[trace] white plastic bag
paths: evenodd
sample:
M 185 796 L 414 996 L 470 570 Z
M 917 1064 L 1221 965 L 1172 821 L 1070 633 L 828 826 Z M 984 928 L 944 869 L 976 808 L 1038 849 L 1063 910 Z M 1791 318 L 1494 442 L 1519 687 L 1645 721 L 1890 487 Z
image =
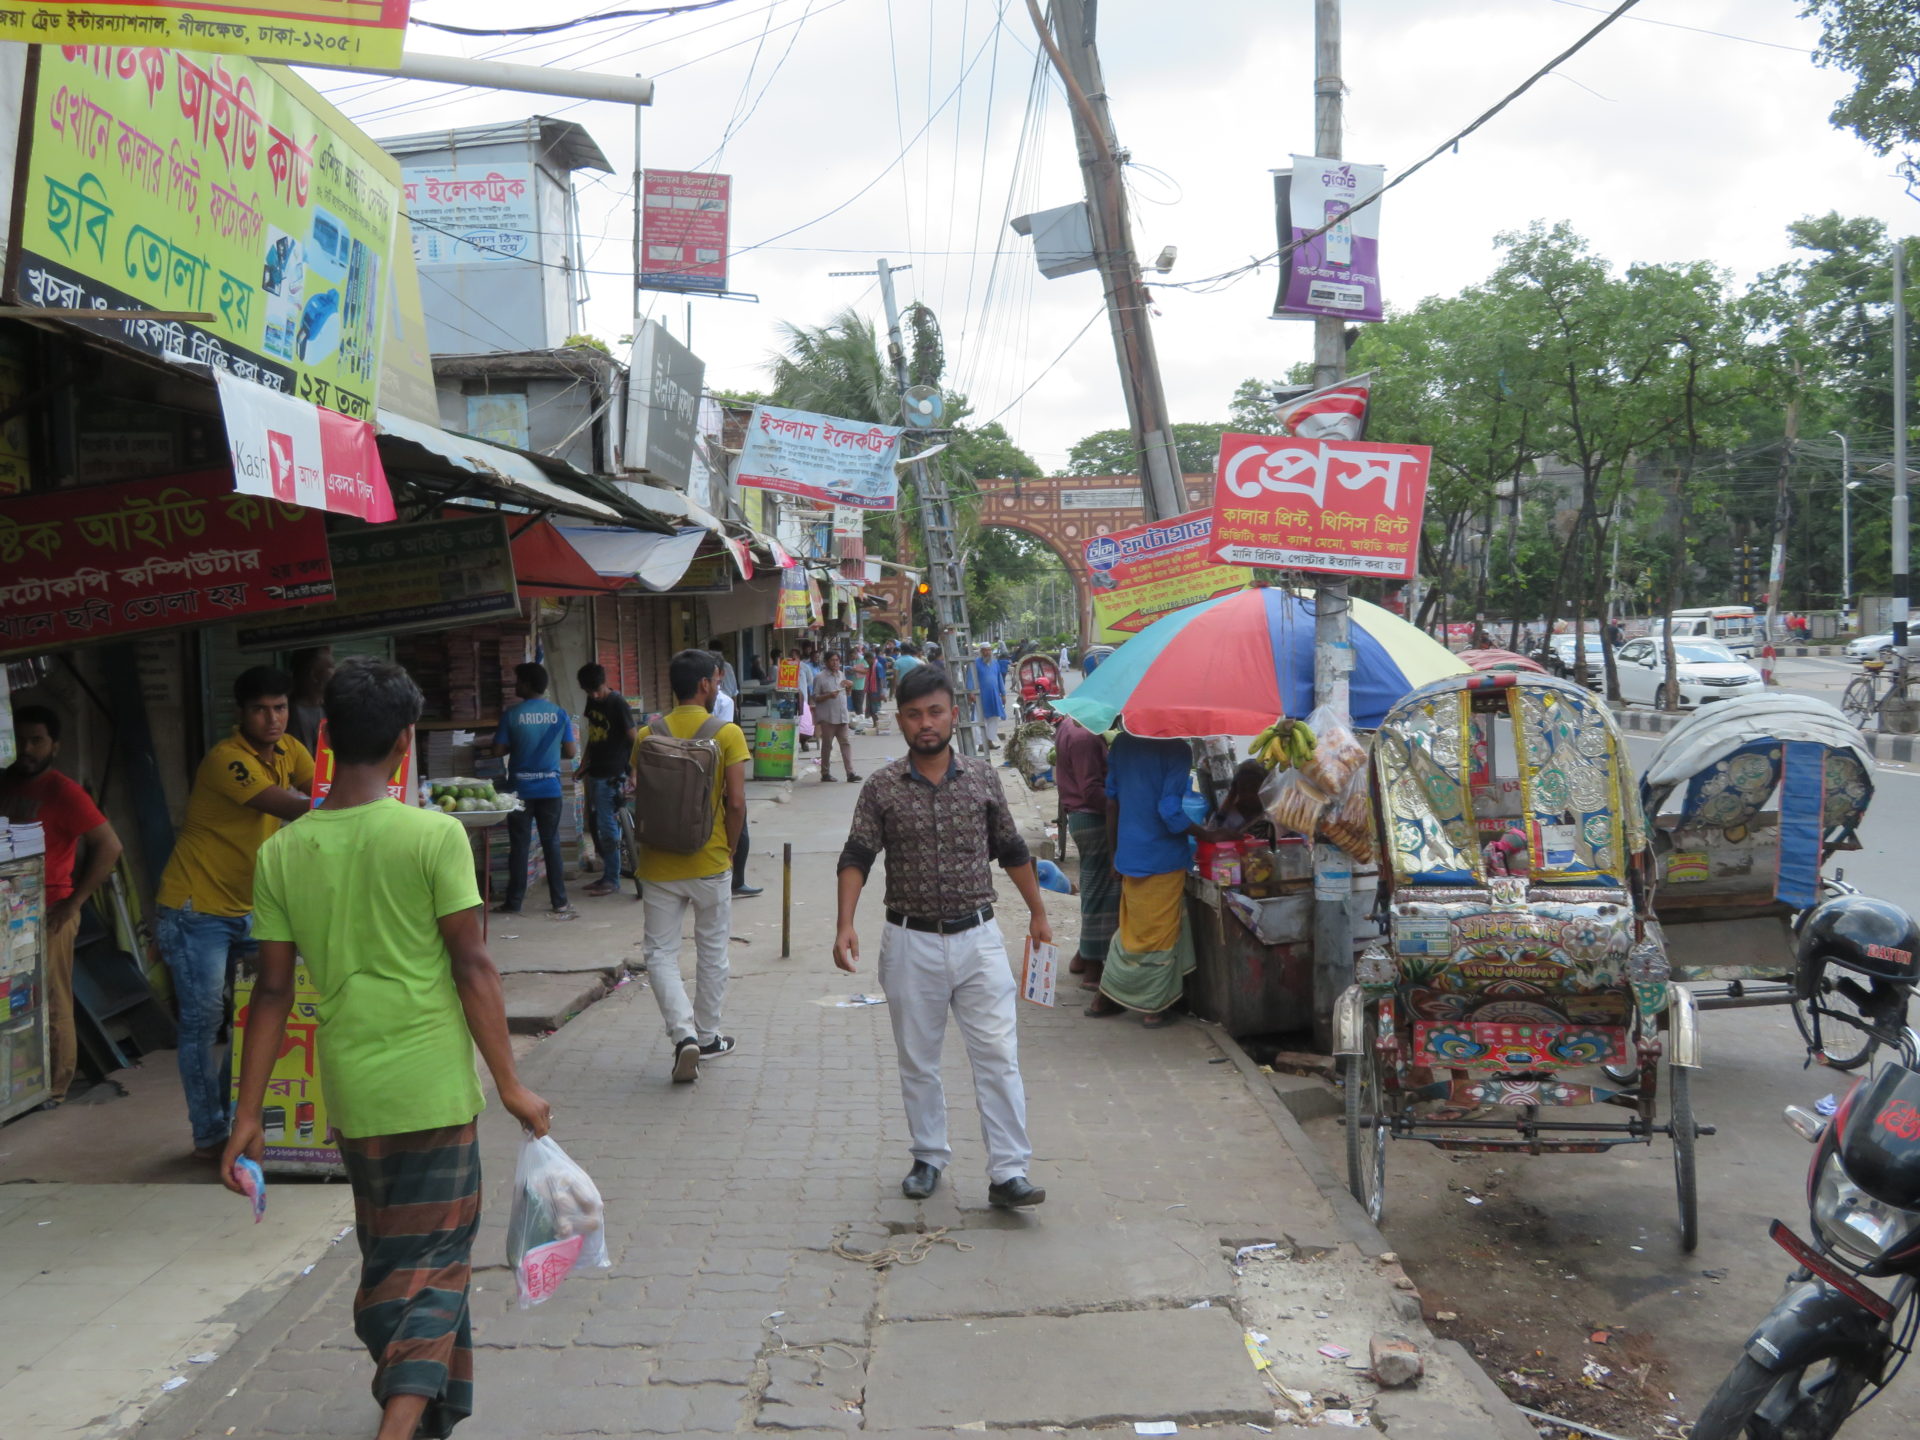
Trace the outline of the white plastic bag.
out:
M 1329 797 L 1339 797 L 1354 773 L 1365 766 L 1366 750 L 1341 712 L 1328 705 L 1319 705 L 1310 713 L 1307 722 L 1316 737 L 1313 758 L 1299 767 L 1308 782 Z
M 578 1266 L 607 1267 L 611 1264 L 605 1243 L 603 1202 L 597 1189 L 585 1171 L 551 1137 L 525 1138 L 518 1158 L 507 1238 L 508 1260 L 515 1273 L 518 1308 L 527 1309 L 549 1299 L 569 1273 Z

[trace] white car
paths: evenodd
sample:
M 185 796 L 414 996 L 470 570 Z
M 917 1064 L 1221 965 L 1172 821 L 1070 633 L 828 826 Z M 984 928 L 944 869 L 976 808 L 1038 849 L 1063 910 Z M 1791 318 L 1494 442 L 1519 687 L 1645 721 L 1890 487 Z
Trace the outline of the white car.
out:
M 1875 658 L 1883 651 L 1891 648 L 1893 639 L 1891 631 L 1862 637 L 1851 642 L 1846 646 L 1845 653 L 1849 659 L 1864 660 Z
M 1760 673 L 1721 644 L 1703 641 L 1675 641 L 1676 678 L 1682 710 L 1765 692 L 1765 685 Z M 1621 699 L 1626 702 L 1657 706 L 1666 677 L 1665 642 L 1652 639 L 1629 640 L 1615 655 Z

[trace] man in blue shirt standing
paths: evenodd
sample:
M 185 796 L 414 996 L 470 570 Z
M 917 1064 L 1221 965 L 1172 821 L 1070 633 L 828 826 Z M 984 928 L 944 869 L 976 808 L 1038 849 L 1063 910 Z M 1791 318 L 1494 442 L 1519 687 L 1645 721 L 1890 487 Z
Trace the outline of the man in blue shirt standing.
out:
M 504 710 L 491 747 L 494 754 L 504 750 L 508 758 L 507 788 L 516 793 L 524 806 L 507 817 L 510 844 L 507 894 L 495 909 L 498 913 L 520 914 L 527 887 L 532 829 L 537 824 L 545 862 L 553 919 L 572 920 L 576 914 L 569 904 L 559 834 L 562 797 L 561 760 L 575 758 L 576 744 L 571 718 L 546 695 L 550 680 L 544 665 L 527 663 L 516 666 L 516 692 L 521 701 Z

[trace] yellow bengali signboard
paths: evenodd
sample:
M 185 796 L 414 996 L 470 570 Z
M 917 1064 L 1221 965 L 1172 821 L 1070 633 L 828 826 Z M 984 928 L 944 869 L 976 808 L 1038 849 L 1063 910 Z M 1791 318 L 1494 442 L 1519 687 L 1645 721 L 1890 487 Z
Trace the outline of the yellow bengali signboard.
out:
M 128 42 L 138 45 L 236 55 L 345 68 L 392 69 L 402 56 L 410 0 L 273 0 L 272 4 L 198 3 L 194 0 L 70 0 L 56 4 L 17 4 L 0 6 L 0 39 L 37 44 Z
M 1174 611 L 1247 587 L 1253 572 L 1243 567 L 1213 564 L 1207 557 L 1212 535 L 1210 513 L 1198 512 L 1172 520 L 1128 528 L 1089 539 L 1084 545 L 1092 589 L 1096 641 L 1119 644 Z
M 344 1173 L 339 1145 L 332 1126 L 316 1060 L 320 997 L 304 962 L 296 964 L 293 1003 L 276 1060 L 267 1085 L 261 1114 L 265 1136 L 263 1170 L 280 1173 Z M 237 1103 L 242 1058 L 247 1042 L 247 1023 L 257 977 L 244 971 L 235 978 L 230 1099 Z
M 291 72 L 235 58 L 148 47 L 38 46 L 28 154 L 19 169 L 17 242 L 9 274 L 10 291 L 21 304 L 64 309 L 150 310 L 210 316 L 198 321 L 138 318 L 77 322 L 136 349 L 205 363 L 353 417 L 371 420 L 378 400 L 382 341 L 400 184 L 399 166 Z

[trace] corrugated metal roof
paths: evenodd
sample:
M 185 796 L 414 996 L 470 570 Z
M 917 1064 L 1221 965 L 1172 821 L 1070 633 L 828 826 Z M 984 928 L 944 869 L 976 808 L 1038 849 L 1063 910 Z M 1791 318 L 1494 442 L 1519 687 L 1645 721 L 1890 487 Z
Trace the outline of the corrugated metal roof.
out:
M 383 408 L 377 412 L 376 428 L 383 441 L 415 447 L 455 471 L 483 477 L 529 508 L 559 512 L 604 521 L 619 521 L 626 518 L 615 506 L 592 499 L 549 478 L 536 463 L 517 451 L 427 425 Z M 402 457 L 400 467 L 405 470 L 407 457 Z

